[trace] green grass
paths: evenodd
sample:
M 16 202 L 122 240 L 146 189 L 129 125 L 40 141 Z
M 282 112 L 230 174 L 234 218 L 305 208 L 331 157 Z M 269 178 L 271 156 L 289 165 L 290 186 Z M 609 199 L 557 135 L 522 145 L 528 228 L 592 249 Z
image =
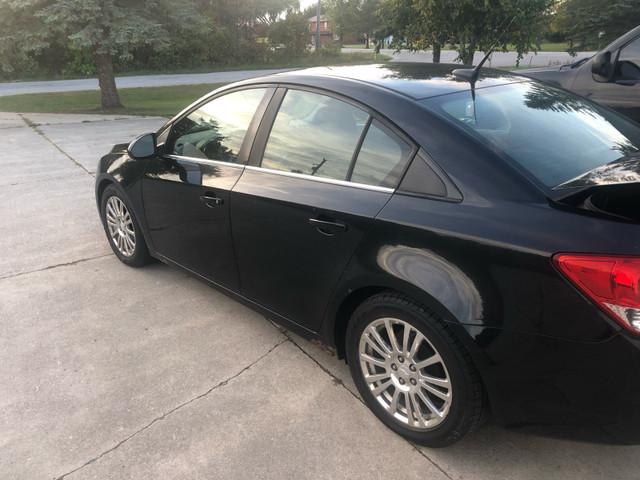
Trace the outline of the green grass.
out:
M 224 85 L 224 83 L 185 85 L 174 86 L 119 89 L 119 95 L 125 109 L 105 110 L 100 108 L 101 100 L 100 91 L 87 91 L 52 93 L 26 94 L 0 97 L 0 111 L 23 113 L 37 112 L 42 113 L 111 113 L 121 115 L 135 115 L 171 117 L 202 96 L 211 91 Z

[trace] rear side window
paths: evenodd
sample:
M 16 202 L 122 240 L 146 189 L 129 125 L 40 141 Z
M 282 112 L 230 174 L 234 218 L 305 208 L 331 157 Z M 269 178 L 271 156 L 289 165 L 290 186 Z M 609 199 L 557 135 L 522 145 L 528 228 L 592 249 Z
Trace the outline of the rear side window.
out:
M 412 146 L 376 119 L 372 120 L 367 112 L 351 104 L 328 96 L 306 91 L 288 90 L 276 117 L 267 142 L 261 166 L 264 168 L 292 173 L 391 188 L 396 185 L 412 153 Z
M 276 118 L 269 137 L 262 162 L 262 167 L 294 173 L 341 180 L 345 180 L 364 124 L 367 118 L 366 112 L 345 102 L 323 95 L 304 91 L 290 90 L 286 94 Z
M 257 108 L 266 91 L 265 87 L 233 92 L 216 98 L 201 106 L 196 110 L 180 120 L 173 127 L 167 145 L 167 152 L 173 155 L 235 163 L 246 133 Z

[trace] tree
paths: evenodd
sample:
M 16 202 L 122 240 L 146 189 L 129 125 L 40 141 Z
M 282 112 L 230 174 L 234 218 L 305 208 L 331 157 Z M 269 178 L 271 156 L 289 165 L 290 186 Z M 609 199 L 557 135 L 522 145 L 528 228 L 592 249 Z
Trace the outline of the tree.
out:
M 285 19 L 278 21 L 271 27 L 268 34 L 270 43 L 274 49 L 283 48 L 282 52 L 289 58 L 294 58 L 302 56 L 306 52 L 310 39 L 309 24 L 307 18 L 300 13 L 290 12 Z
M 345 36 L 353 35 L 357 18 L 356 7 L 357 0 L 326 0 L 323 2 L 326 6 L 328 18 L 331 22 L 333 31 L 338 37 L 341 45 Z
M 193 3 L 188 0 L 160 0 L 153 2 L 142 0 L 16 0 L 12 1 L 2 0 L 0 7 L 2 33 L 0 37 L 0 44 L 14 52 L 14 56 L 33 54 L 47 48 L 55 39 L 64 38 L 72 46 L 89 51 L 97 70 L 103 108 L 122 108 L 116 87 L 113 69 L 113 57 L 130 58 L 132 50 L 143 45 L 149 45 L 157 52 L 161 52 L 169 46 L 169 35 L 165 27 L 167 22 L 179 24 L 184 31 L 200 34 L 204 31 L 211 31 L 212 24 L 197 13 Z
M 640 0 L 565 0 L 558 8 L 556 24 L 565 37 L 569 39 L 572 45 L 572 51 L 578 51 L 587 48 L 594 48 L 599 49 L 633 28 L 640 23 Z
M 464 64 L 472 64 L 475 51 L 486 51 L 492 46 L 497 44 L 496 48 L 506 52 L 508 44 L 513 44 L 518 52 L 518 60 L 528 51 L 537 49 L 546 25 L 550 19 L 550 10 L 556 0 L 426 0 L 382 0 L 378 15 L 383 21 L 385 33 L 394 35 L 396 48 L 406 44 L 411 50 L 423 49 L 434 46 L 434 61 L 439 60 L 439 51 L 444 44 L 449 43 L 458 51 L 458 57 Z
M 380 23 L 376 13 L 378 6 L 379 0 L 326 0 L 327 12 L 329 18 L 341 42 L 345 36 L 349 36 L 358 38 L 364 36 L 368 46 L 368 41 L 373 31 L 378 28 Z

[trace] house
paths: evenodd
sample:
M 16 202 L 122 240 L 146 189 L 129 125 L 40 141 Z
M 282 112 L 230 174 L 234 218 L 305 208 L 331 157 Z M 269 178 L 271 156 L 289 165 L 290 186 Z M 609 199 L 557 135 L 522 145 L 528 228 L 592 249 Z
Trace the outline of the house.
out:
M 327 21 L 325 16 L 320 16 L 319 28 L 320 40 L 320 45 L 324 45 L 329 42 L 333 40 L 333 35 L 329 27 L 329 22 Z M 311 35 L 311 42 L 315 47 L 316 37 L 316 29 L 318 25 L 317 16 L 315 16 L 308 19 L 309 20 Z

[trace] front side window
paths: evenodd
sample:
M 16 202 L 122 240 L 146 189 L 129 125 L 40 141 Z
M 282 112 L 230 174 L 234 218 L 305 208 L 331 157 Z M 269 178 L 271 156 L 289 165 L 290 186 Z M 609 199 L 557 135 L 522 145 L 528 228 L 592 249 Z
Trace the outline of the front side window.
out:
M 331 179 L 346 180 L 350 165 L 363 128 L 368 117 L 366 112 L 348 103 L 323 95 L 304 91 L 290 90 L 286 95 L 278 112 L 267 142 L 261 166 L 264 168 Z
M 616 66 L 616 71 L 614 75 L 616 78 L 627 79 L 640 79 L 640 37 L 627 45 L 621 50 Z
M 266 88 L 258 88 L 233 92 L 216 98 L 205 104 L 177 122 L 173 127 L 167 145 L 167 152 L 173 155 L 235 163 L 247 130 L 257 108 L 266 92 Z

